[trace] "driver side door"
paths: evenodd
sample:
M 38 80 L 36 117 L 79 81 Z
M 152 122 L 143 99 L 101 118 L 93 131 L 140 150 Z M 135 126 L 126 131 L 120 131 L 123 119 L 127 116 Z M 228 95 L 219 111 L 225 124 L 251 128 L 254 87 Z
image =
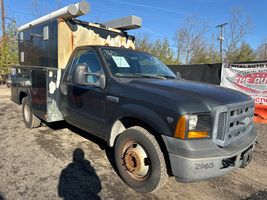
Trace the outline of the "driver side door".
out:
M 104 100 L 105 94 L 105 90 L 94 85 L 92 85 L 98 81 L 99 77 L 91 75 L 86 75 L 86 85 L 80 85 L 74 82 L 74 78 L 75 68 L 80 64 L 86 65 L 88 73 L 104 73 L 96 52 L 92 49 L 82 49 L 77 51 L 72 63 L 72 65 L 64 82 L 67 92 L 66 100 L 65 105 L 65 119 L 70 123 L 99 137 L 105 138 L 105 135 L 102 130 L 105 123 L 105 110 L 106 108 Z

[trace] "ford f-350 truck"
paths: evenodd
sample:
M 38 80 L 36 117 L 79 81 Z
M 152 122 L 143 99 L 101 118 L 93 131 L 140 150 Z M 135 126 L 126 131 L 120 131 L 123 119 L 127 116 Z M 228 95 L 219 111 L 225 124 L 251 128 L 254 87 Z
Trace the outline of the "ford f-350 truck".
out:
M 19 39 L 20 65 L 12 68 L 12 101 L 22 105 L 23 121 L 28 128 L 35 128 L 40 126 L 42 121 L 51 122 L 64 120 L 73 125 L 105 140 L 110 147 L 114 147 L 114 155 L 119 175 L 134 190 L 145 193 L 155 191 L 164 185 L 170 176 L 174 176 L 178 181 L 185 182 L 200 181 L 224 175 L 239 167 L 244 168 L 251 160 L 256 138 L 256 132 L 253 124 L 254 102 L 249 96 L 240 92 L 217 86 L 183 80 L 179 78 L 166 66 L 156 58 L 146 53 L 134 50 L 134 37 L 127 34 L 125 30 L 131 23 L 111 28 L 103 25 L 87 23 L 75 19 L 57 18 L 57 19 L 21 29 Z M 99 45 L 92 45 L 89 37 L 98 37 Z M 82 41 L 87 41 L 78 46 L 74 45 Z

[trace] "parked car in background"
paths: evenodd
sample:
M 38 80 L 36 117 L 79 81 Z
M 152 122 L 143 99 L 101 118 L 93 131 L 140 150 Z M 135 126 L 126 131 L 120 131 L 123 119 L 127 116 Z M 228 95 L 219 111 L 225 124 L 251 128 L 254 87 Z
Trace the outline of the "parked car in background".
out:
M 6 84 L 8 88 L 9 87 L 10 89 L 12 81 L 11 82 L 11 77 L 10 74 L 6 80 Z

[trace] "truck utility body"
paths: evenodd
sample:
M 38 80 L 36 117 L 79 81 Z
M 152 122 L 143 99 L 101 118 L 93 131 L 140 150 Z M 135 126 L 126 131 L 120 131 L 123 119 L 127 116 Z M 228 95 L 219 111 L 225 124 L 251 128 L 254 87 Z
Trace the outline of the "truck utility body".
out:
M 116 27 L 116 29 L 97 24 L 91 24 L 72 19 L 57 19 L 34 26 L 22 31 L 24 36 L 19 38 L 21 65 L 12 68 L 12 101 L 22 105 L 23 118 L 27 127 L 32 128 L 40 126 L 41 121 L 51 122 L 63 120 L 105 140 L 109 146 L 114 147 L 114 155 L 119 174 L 128 185 L 138 192 L 152 192 L 158 189 L 167 181 L 169 176 L 175 176 L 177 180 L 184 182 L 198 181 L 220 176 L 240 167 L 244 167 L 250 162 L 256 138 L 256 132 L 253 124 L 254 102 L 249 96 L 240 92 L 217 86 L 183 80 L 179 78 L 167 67 L 156 58 L 146 53 L 134 50 L 134 37 L 128 35 L 125 31 L 125 27 L 129 29 L 137 26 L 136 17 L 133 24 L 124 22 L 122 27 L 114 22 L 105 23 Z

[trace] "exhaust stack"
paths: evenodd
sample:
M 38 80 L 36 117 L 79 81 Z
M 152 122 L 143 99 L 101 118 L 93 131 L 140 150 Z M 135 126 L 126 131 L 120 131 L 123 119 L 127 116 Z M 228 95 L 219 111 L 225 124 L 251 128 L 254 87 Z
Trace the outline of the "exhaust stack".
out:
M 19 27 L 18 30 L 18 31 L 22 31 L 36 25 L 43 23 L 52 19 L 61 17 L 62 18 L 67 19 L 76 17 L 84 15 L 88 13 L 90 8 L 88 3 L 85 1 L 81 1 L 81 2 L 74 5 L 74 4 L 69 5 L 65 7 L 51 13 L 35 20 Z

